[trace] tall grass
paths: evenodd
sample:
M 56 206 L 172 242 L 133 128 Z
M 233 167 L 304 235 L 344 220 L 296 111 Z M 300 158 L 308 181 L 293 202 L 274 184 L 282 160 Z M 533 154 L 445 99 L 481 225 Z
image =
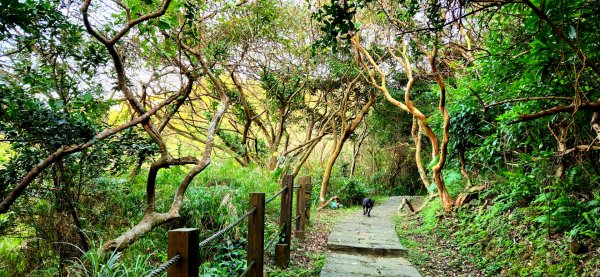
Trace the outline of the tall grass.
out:
M 264 192 L 267 198 L 277 192 L 281 187 L 277 175 L 256 166 L 240 167 L 232 159 L 212 164 L 195 178 L 189 187 L 180 214 L 180 219 L 156 228 L 121 253 L 116 252 L 103 255 L 98 251 L 99 245 L 95 245 L 81 257 L 73 260 L 69 269 L 76 276 L 139 276 L 145 274 L 166 260 L 166 240 L 168 230 L 181 227 L 200 228 L 200 240 L 204 239 L 232 222 L 248 210 L 249 192 Z M 146 176 L 141 175 L 133 180 L 124 177 L 104 177 L 98 181 L 107 185 L 114 193 L 109 204 L 98 208 L 104 224 L 95 227 L 97 240 L 108 240 L 114 238 L 138 222 L 143 216 L 145 197 Z M 246 223 L 238 226 L 202 250 L 199 258 L 204 261 L 202 268 L 206 274 L 234 274 L 243 269 L 245 261 L 245 245 Z M 186 173 L 186 169 L 181 167 L 160 170 L 157 179 L 157 211 L 166 211 L 170 206 L 173 194 Z M 266 237 L 275 232 L 279 213 L 279 203 L 275 201 L 266 207 Z

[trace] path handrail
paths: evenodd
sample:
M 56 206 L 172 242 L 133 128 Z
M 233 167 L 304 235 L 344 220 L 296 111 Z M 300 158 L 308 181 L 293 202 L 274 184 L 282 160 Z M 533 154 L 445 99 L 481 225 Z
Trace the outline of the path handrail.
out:
M 176 263 L 184 257 L 180 254 L 177 254 L 166 262 L 145 276 L 148 277 L 156 277 L 158 276 L 165 271 L 171 266 Z
M 222 235 L 226 232 L 228 231 L 239 224 L 256 210 L 256 207 L 254 207 L 251 209 L 242 216 L 237 219 L 232 223 L 203 241 L 199 243 L 199 247 L 201 248 L 207 245 L 208 243 Z
M 284 192 L 287 188 L 288 187 L 285 187 L 283 188 L 274 195 L 266 200 L 265 203 L 266 206 L 268 204 Z
M 242 277 L 246 276 L 255 264 L 255 260 L 253 260 L 247 267 L 245 271 L 239 276 Z
M 271 238 L 267 244 L 264 249 L 265 251 L 271 247 L 274 242 L 278 239 L 280 239 L 280 235 L 281 235 L 284 229 L 285 225 L 282 225 L 278 230 Z
M 263 276 L 264 271 L 264 252 L 275 244 L 275 264 L 282 268 L 288 267 L 290 257 L 292 224 L 296 225 L 294 237 L 300 239 L 304 239 L 304 225 L 310 221 L 310 194 L 311 188 L 310 177 L 305 176 L 299 178 L 299 186 L 294 186 L 294 175 L 284 175 L 282 179 L 282 188 L 265 201 L 265 193 L 255 192 L 249 194 L 249 210 L 225 227 L 198 243 L 198 228 L 182 228 L 169 231 L 167 253 L 169 260 L 150 273 L 145 277 L 155 277 L 168 270 L 167 276 L 198 276 L 200 264 L 199 258 L 199 249 L 206 246 L 247 219 L 248 224 L 246 270 L 240 275 L 254 277 Z M 281 200 L 279 224 L 277 232 L 273 234 L 265 246 L 265 206 L 280 196 Z M 293 197 L 296 193 L 296 216 L 292 219 Z

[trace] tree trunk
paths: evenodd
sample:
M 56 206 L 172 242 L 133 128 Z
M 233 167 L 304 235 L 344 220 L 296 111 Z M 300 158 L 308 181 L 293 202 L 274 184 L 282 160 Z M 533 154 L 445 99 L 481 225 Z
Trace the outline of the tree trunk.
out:
M 377 166 L 376 152 L 377 152 L 375 147 L 376 146 L 372 145 L 370 153 L 371 155 L 371 177 L 374 176 L 377 171 L 378 165 Z
M 450 211 L 454 205 L 454 201 L 446 189 L 442 174 L 442 171 L 444 167 L 447 155 L 447 150 L 449 139 L 449 130 L 450 118 L 445 104 L 446 100 L 446 95 L 445 84 L 441 76 L 438 72 L 436 67 L 437 45 L 435 45 L 431 55 L 429 56 L 432 72 L 437 83 L 440 88 L 440 99 L 438 108 L 444 119 L 442 142 L 440 150 L 438 163 L 433 168 L 434 181 L 438 189 L 440 198 L 442 205 L 446 211 Z
M 316 140 L 311 144 L 307 150 L 303 153 L 300 161 L 296 166 L 293 171 L 292 175 L 297 175 L 300 171 L 302 167 L 306 162 L 312 152 L 320 140 Z
M 592 128 L 596 134 L 595 140 L 593 141 L 600 142 L 600 112 L 595 112 L 593 115 L 590 123 Z
M 345 142 L 351 134 L 355 131 L 358 126 L 362 121 L 372 105 L 375 103 L 376 95 L 373 93 L 371 93 L 368 102 L 364 105 L 356 116 L 349 125 L 344 120 L 342 126 L 346 126 L 342 130 L 334 150 L 330 156 L 325 171 L 321 186 L 320 195 L 320 203 L 322 206 L 325 202 L 325 199 L 327 191 L 328 184 L 333 166 L 341 151 Z M 334 134 L 336 133 L 334 126 Z
M 330 179 L 333 166 L 339 155 L 346 139 L 344 135 L 335 146 L 335 148 L 331 154 L 328 160 L 325 170 L 321 186 L 320 193 L 319 197 L 321 206 L 325 204 L 326 198 L 328 183 Z
M 558 124 L 558 128 L 559 132 L 557 135 L 551 127 L 549 122 L 548 127 L 557 142 L 557 166 L 555 172 L 555 176 L 557 180 L 563 179 L 564 171 L 564 154 L 567 148 L 566 140 L 568 133 L 568 126 L 567 122 L 563 121 Z
M 208 127 L 205 148 L 201 158 L 188 158 L 174 159 L 168 152 L 164 154 L 156 161 L 152 165 L 148 174 L 146 193 L 146 209 L 144 217 L 140 222 L 117 238 L 107 242 L 102 246 L 101 250 L 105 252 L 113 250 L 119 251 L 125 249 L 142 236 L 156 227 L 171 221 L 179 217 L 179 212 L 182 205 L 185 193 L 192 180 L 211 163 L 211 155 L 213 148 L 214 139 L 220 122 L 229 104 L 229 98 L 220 90 L 221 97 L 219 106 L 212 119 Z M 165 213 L 159 213 L 155 212 L 155 184 L 158 171 L 163 168 L 173 165 L 181 165 L 195 163 L 195 164 L 182 179 L 176 192 L 169 211 Z
M 365 123 L 365 126 L 359 137 L 357 142 L 354 144 L 353 151 L 352 159 L 351 163 L 350 176 L 354 178 L 356 167 L 356 163 L 360 152 L 360 148 L 368 133 L 368 127 Z
M 413 117 L 413 122 L 412 135 L 415 142 L 415 163 L 417 167 L 420 178 L 422 182 L 425 187 L 426 191 L 428 191 L 431 196 L 435 193 L 433 191 L 429 191 L 431 184 L 427 175 L 425 168 L 422 163 L 421 157 L 422 141 L 422 130 L 421 126 L 416 117 Z M 419 125 L 417 130 L 416 125 Z
M 179 214 L 163 213 L 158 213 L 153 212 L 149 213 L 146 213 L 143 218 L 140 222 L 117 238 L 104 244 L 101 249 L 103 252 L 114 251 L 120 251 L 126 248 L 142 236 L 153 229 L 154 227 L 158 226 L 175 219 L 179 217 Z
M 129 179 L 133 179 L 139 175 L 140 171 L 144 161 L 145 161 L 146 155 L 144 154 L 140 154 L 137 161 L 136 160 L 136 164 L 134 168 L 129 175 Z

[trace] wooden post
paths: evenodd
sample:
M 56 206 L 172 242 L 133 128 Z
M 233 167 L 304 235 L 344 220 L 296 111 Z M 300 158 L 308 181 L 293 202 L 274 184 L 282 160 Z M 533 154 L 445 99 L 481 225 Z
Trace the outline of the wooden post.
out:
M 296 217 L 300 216 L 296 223 L 296 227 L 295 234 L 297 238 L 301 239 L 305 239 L 305 235 L 306 215 L 307 217 L 306 208 L 306 200 L 305 191 L 308 183 L 310 185 L 310 176 L 303 176 L 298 178 L 299 189 L 296 197 L 297 201 L 296 208 Z
M 280 243 L 276 245 L 275 252 L 275 265 L 281 268 L 286 268 L 289 262 L 290 244 Z
M 252 277 L 263 276 L 264 266 L 264 226 L 265 204 L 265 193 L 250 193 L 249 205 L 250 209 L 255 208 L 257 209 L 249 215 L 248 222 L 248 235 L 247 258 L 247 265 L 249 266 L 254 260 L 254 264 L 247 275 Z
M 311 197 L 312 191 L 312 186 L 310 176 L 304 176 L 299 178 L 299 183 L 301 179 L 303 183 L 304 182 L 302 186 L 303 187 L 304 197 L 304 209 L 305 209 L 303 214 L 304 216 L 304 221 L 303 223 L 306 227 L 306 225 L 310 225 L 310 212 L 312 201 Z
M 294 175 L 283 175 L 282 186 L 286 188 L 281 195 L 281 206 L 280 219 L 279 226 L 284 226 L 282 233 L 282 239 L 280 239 L 281 244 L 285 244 L 288 246 L 285 247 L 277 245 L 276 250 L 275 248 L 276 265 L 282 268 L 287 267 L 290 257 L 291 231 L 292 203 L 293 205 L 293 183 Z M 281 257 L 282 260 L 278 263 L 278 258 L 276 257 Z
M 179 262 L 169 267 L 167 274 L 168 277 L 193 276 L 198 276 L 199 270 L 199 233 L 197 228 L 180 228 L 168 232 L 168 242 L 167 257 L 170 259 L 180 253 L 182 257 Z

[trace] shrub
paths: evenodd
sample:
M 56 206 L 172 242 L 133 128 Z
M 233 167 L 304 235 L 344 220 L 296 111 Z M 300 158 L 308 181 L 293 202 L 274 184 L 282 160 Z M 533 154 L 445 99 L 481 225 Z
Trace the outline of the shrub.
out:
M 336 193 L 340 198 L 342 202 L 348 206 L 361 203 L 362 199 L 366 197 L 369 191 L 370 190 L 366 189 L 364 184 L 359 181 L 355 179 L 348 179 L 350 180 L 345 180 L 339 188 Z

